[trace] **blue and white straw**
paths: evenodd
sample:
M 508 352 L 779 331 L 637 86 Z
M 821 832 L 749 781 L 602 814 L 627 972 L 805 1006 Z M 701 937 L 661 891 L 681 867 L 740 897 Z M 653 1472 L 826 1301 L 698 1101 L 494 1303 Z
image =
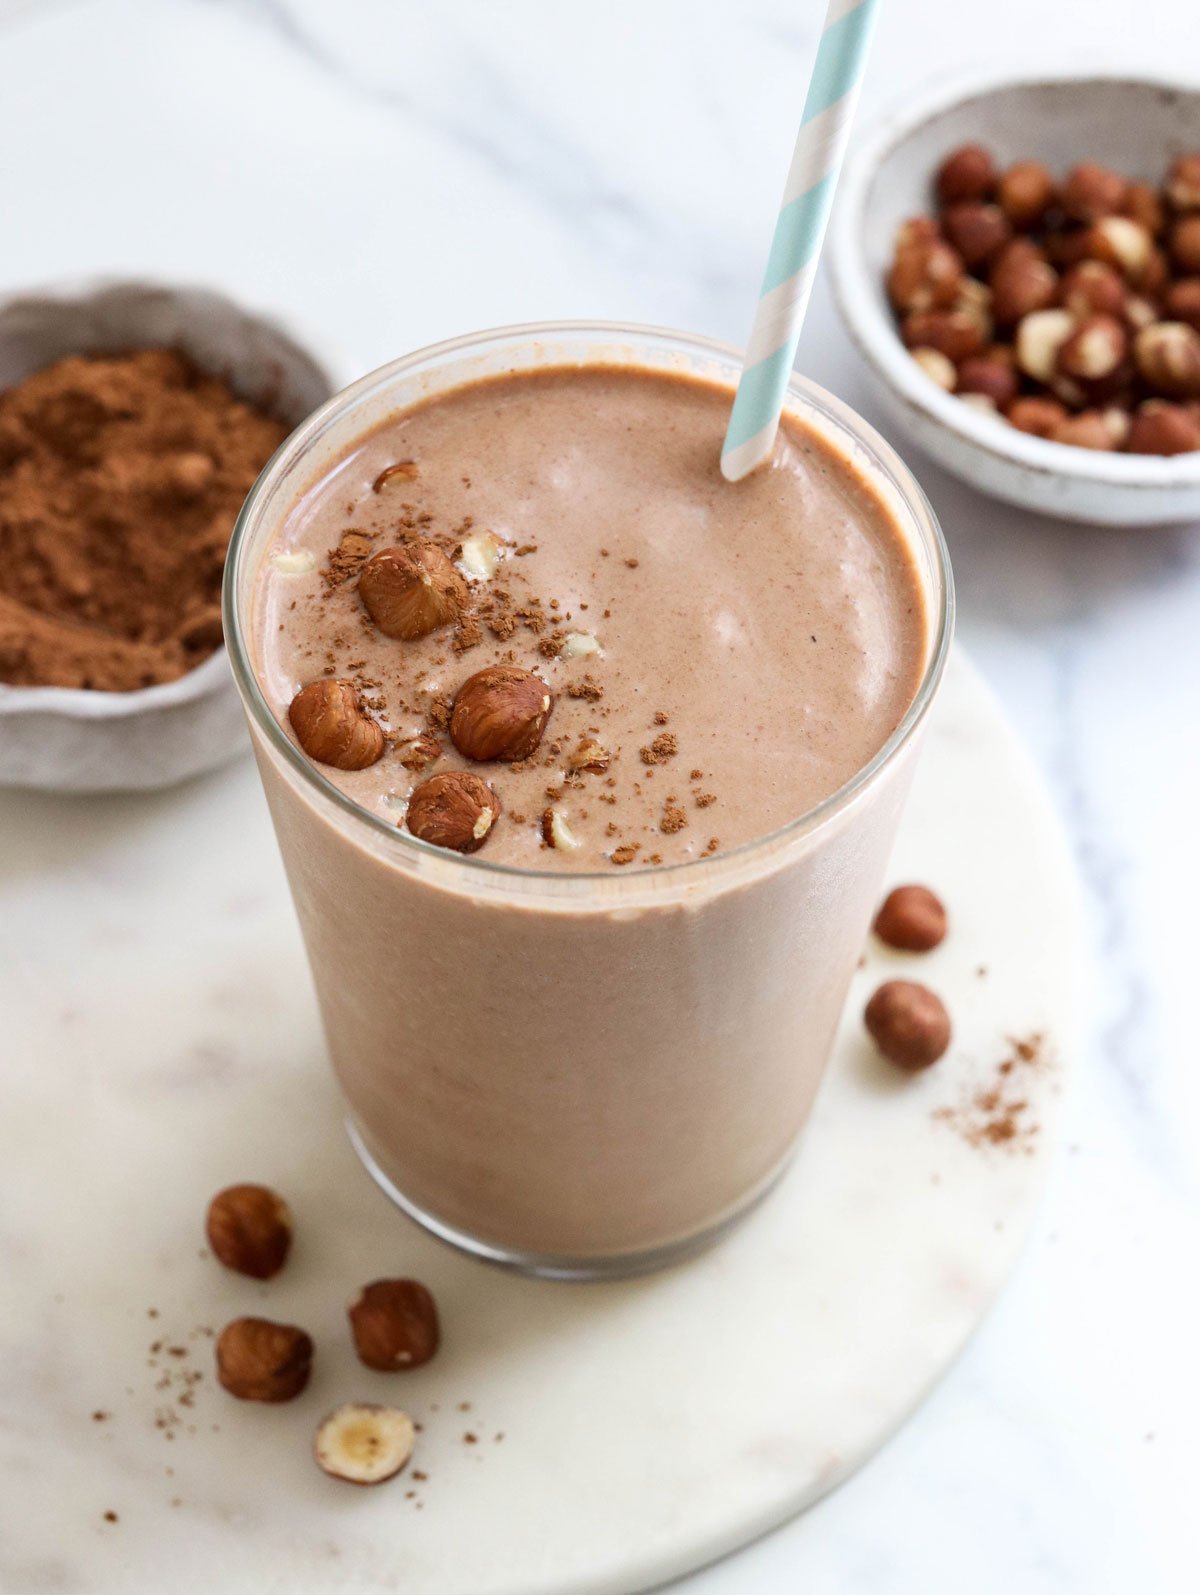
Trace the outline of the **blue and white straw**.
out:
M 830 0 L 743 367 L 721 457 L 721 472 L 730 481 L 740 480 L 771 454 L 856 104 L 878 0 Z

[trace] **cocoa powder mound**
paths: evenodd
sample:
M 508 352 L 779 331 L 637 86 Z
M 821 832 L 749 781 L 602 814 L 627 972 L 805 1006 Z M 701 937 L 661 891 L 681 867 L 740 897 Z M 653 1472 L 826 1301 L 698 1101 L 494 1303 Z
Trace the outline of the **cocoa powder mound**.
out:
M 0 395 L 0 682 L 127 691 L 175 679 L 195 667 L 221 644 L 219 596 L 226 549 L 238 509 L 259 471 L 288 429 L 236 398 L 225 383 L 202 373 L 179 351 L 154 349 L 109 356 L 65 358 Z

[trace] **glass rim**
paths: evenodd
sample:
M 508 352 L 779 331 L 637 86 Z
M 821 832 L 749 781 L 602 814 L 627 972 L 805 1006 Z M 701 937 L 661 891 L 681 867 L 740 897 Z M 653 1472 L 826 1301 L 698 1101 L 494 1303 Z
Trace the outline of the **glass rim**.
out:
M 614 874 L 612 869 L 560 873 L 491 861 L 476 855 L 450 854 L 364 808 L 329 779 L 292 741 L 268 704 L 250 659 L 239 606 L 238 585 L 247 544 L 281 479 L 330 424 L 413 369 L 458 354 L 480 352 L 494 344 L 592 335 L 665 344 L 683 353 L 697 352 L 741 368 L 742 351 L 722 341 L 668 327 L 595 319 L 508 324 L 430 343 L 368 372 L 330 397 L 293 430 L 267 461 L 243 503 L 231 535 L 223 581 L 222 603 L 226 646 L 235 683 L 253 725 L 308 789 L 403 855 L 497 884 L 507 881 L 566 893 L 592 891 L 601 883 L 609 893 L 618 882 L 693 881 L 713 878 L 739 863 L 807 834 L 842 812 L 896 760 L 925 719 L 945 669 L 954 629 L 955 593 L 948 551 L 938 518 L 916 477 L 888 442 L 848 405 L 800 374 L 792 372 L 786 393 L 834 422 L 871 455 L 914 516 L 932 554 L 936 587 L 932 642 L 919 686 L 903 717 L 873 757 L 832 793 L 782 826 L 712 855 L 661 865 L 637 865 Z

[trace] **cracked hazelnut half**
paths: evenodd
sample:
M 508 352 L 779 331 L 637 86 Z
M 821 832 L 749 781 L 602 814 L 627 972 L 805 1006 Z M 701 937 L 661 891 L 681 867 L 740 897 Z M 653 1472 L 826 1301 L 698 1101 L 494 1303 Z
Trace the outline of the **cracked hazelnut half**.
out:
M 528 757 L 539 745 L 554 702 L 549 688 L 538 676 L 517 667 L 491 666 L 472 675 L 458 690 L 452 710 L 449 729 L 452 741 L 463 756 L 479 762 L 499 761 L 512 762 Z
M 270 1188 L 255 1184 L 238 1184 L 220 1191 L 210 1202 L 206 1219 L 206 1235 L 213 1253 L 226 1268 L 257 1279 L 268 1279 L 277 1274 L 286 1262 L 292 1239 L 292 1218 L 286 1203 Z
M 318 1428 L 314 1443 L 315 1461 L 326 1474 L 346 1482 L 364 1486 L 376 1485 L 396 1476 L 404 1469 L 414 1452 L 416 1434 L 412 1419 L 400 1409 L 364 1403 L 351 1403 L 339 1407 L 327 1415 Z
M 383 754 L 386 742 L 382 728 L 362 707 L 355 685 L 345 680 L 323 679 L 308 684 L 295 695 L 289 708 L 289 720 L 303 751 L 315 761 L 345 770 L 363 769 L 375 763 Z
M 231 1321 L 217 1339 L 216 1356 L 218 1379 L 223 1388 L 238 1399 L 274 1403 L 291 1400 L 305 1388 L 309 1380 L 313 1355 L 313 1342 L 306 1332 L 295 1326 L 279 1324 L 265 1319 L 246 1317 Z
M 357 1355 L 367 1367 L 380 1371 L 395 1371 L 418 1367 L 428 1362 L 437 1351 L 440 1340 L 439 1320 L 433 1296 L 424 1285 L 412 1279 L 385 1279 L 372 1282 L 362 1288 L 349 1304 L 347 1310 Z
M 364 564 L 357 587 L 370 617 L 384 635 L 401 640 L 415 640 L 457 619 L 469 594 L 465 580 L 442 550 L 425 539 L 410 544 L 382 549 Z
M 951 1041 L 951 1022 L 944 1004 L 929 988 L 915 982 L 898 980 L 882 984 L 867 1004 L 864 1014 L 866 1028 L 883 1056 L 903 1069 L 915 1072 L 930 1066 L 944 1055 Z
M 489 784 L 470 771 L 447 771 L 432 776 L 415 788 L 409 799 L 405 821 L 411 834 L 431 844 L 466 854 L 473 853 L 484 845 L 502 811 L 500 800 Z

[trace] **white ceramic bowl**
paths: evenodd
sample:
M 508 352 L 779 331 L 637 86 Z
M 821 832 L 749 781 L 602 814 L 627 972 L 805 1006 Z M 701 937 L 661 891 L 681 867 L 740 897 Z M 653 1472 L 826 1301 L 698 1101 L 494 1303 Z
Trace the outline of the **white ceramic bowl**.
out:
M 851 335 L 880 380 L 882 396 L 896 425 L 944 467 L 988 495 L 1056 517 L 1118 525 L 1144 525 L 1200 518 L 1200 452 L 1167 458 L 1089 451 L 1028 436 L 939 389 L 912 360 L 902 344 L 883 286 L 897 228 L 904 218 L 930 211 L 931 176 L 944 154 L 966 141 L 990 146 L 1002 165 L 1024 157 L 1042 159 L 1058 176 L 1083 159 L 1098 160 L 1130 177 L 1158 182 L 1172 159 L 1186 149 L 1200 149 L 1200 88 L 1141 78 L 1057 76 L 1040 80 L 991 77 L 945 87 L 895 112 L 870 134 L 845 171 L 829 243 L 834 292 Z
M 106 282 L 32 290 L 0 301 L 0 388 L 8 387 L 65 355 L 156 346 L 179 346 L 204 370 L 221 376 L 243 397 L 292 427 L 330 396 L 335 386 L 321 362 L 271 320 L 246 310 L 215 290 L 139 282 Z M 223 648 L 186 675 L 170 683 L 125 693 L 0 684 L 0 785 L 92 792 L 158 788 L 221 765 L 248 746 L 243 715 Z

